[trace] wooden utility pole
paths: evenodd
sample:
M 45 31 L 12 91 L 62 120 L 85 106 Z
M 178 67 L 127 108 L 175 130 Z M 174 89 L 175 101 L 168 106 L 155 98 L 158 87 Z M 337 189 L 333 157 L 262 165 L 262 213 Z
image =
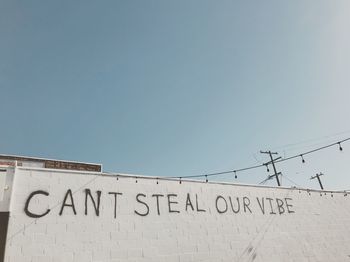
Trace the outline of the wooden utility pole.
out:
M 280 186 L 281 186 L 281 184 L 278 176 L 281 175 L 281 172 L 277 172 L 275 165 L 275 161 L 281 159 L 281 157 L 279 157 L 275 159 L 273 159 L 273 155 L 277 155 L 278 154 L 277 152 L 265 151 L 260 151 L 260 153 L 264 154 L 268 154 L 270 157 L 271 161 L 270 161 L 264 164 L 267 166 L 270 164 L 272 164 L 274 171 L 274 175 L 270 176 L 271 177 L 275 176 L 276 177 L 277 185 Z
M 320 176 L 324 175 L 324 174 L 320 172 L 321 173 L 314 175 L 316 176 L 311 177 L 310 180 L 317 178 L 320 186 L 321 190 L 324 190 L 320 177 Z

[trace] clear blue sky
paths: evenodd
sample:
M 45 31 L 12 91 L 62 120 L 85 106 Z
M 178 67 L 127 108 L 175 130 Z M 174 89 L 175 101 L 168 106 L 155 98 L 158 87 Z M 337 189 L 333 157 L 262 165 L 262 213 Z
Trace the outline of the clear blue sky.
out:
M 263 162 L 267 157 L 257 154 L 259 150 L 277 149 L 283 157 L 350 136 L 350 72 L 350 1 L 207 1 L 203 0 L 183 1 L 34 1 L 0 0 L 0 120 L 0 153 L 103 163 L 107 171 L 160 176 L 181 176 L 233 169 Z M 309 177 L 320 171 L 326 173 L 325 186 L 329 188 L 350 188 L 350 144 L 343 144 L 344 150 L 341 154 L 335 147 L 308 157 L 304 166 L 298 160 L 278 166 L 287 177 L 304 186 L 317 187 L 316 181 L 308 181 Z M 258 183 L 268 175 L 264 169 L 239 174 L 238 182 Z M 283 145 L 301 142 L 308 141 L 292 147 Z M 229 176 L 217 179 L 233 179 Z

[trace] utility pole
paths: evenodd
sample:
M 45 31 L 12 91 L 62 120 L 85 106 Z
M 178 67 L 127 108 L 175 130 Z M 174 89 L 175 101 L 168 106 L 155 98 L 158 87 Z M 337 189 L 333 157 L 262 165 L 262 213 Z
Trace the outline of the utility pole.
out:
M 311 177 L 310 180 L 317 178 L 320 186 L 321 190 L 324 190 L 320 177 L 320 176 L 324 175 L 324 174 L 320 172 L 321 173 L 314 175 L 316 176 Z
M 271 177 L 275 176 L 276 177 L 277 185 L 280 186 L 281 186 L 281 184 L 278 176 L 281 175 L 281 172 L 277 172 L 275 165 L 275 161 L 279 160 L 280 159 L 282 158 L 280 157 L 279 157 L 275 159 L 273 159 L 273 155 L 277 155 L 278 154 L 277 152 L 265 151 L 260 151 L 260 153 L 264 154 L 268 154 L 270 157 L 271 161 L 270 161 L 264 164 L 267 166 L 268 164 L 272 164 L 274 171 L 274 175 L 270 176 Z

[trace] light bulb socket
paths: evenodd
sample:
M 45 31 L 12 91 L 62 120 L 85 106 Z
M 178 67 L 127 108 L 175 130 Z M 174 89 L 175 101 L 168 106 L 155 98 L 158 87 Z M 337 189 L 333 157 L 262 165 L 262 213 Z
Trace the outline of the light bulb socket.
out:
M 341 151 L 343 151 L 343 149 L 340 142 L 338 142 L 340 152 Z

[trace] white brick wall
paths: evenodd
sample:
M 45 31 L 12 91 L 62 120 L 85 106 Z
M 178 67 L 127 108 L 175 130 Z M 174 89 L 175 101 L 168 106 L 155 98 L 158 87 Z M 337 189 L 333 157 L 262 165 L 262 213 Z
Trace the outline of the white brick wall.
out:
M 310 196 L 307 191 L 295 189 L 273 188 L 189 182 L 168 181 L 138 178 L 136 183 L 135 178 L 131 177 L 84 174 L 75 172 L 54 171 L 16 168 L 15 177 L 11 201 L 11 210 L 5 261 L 11 262 L 106 261 L 150 261 L 154 262 L 221 261 L 350 261 L 350 198 L 341 193 L 330 193 L 320 196 L 319 192 L 312 191 Z M 39 215 L 49 208 L 52 209 L 45 217 L 33 218 L 26 215 L 24 209 L 28 196 L 37 189 L 48 192 L 49 196 L 35 195 L 30 202 L 28 210 Z M 89 189 L 96 202 L 96 191 L 102 191 L 99 217 L 95 213 L 93 203 L 88 196 L 87 209 L 89 214 L 85 215 L 85 189 Z M 64 197 L 68 189 L 72 191 L 76 212 L 76 216 L 71 207 L 66 206 L 61 217 L 59 214 Z M 117 196 L 116 218 L 114 218 L 114 196 L 107 192 L 118 192 L 123 194 Z M 145 194 L 138 199 L 148 204 L 148 215 L 141 216 L 134 213 L 146 214 L 147 207 L 135 199 L 138 194 Z M 279 214 L 276 198 L 283 202 L 284 213 Z M 235 211 L 237 207 L 237 196 L 240 203 L 240 210 L 237 214 L 231 210 L 230 197 Z M 261 204 L 264 197 L 265 215 L 261 210 L 257 197 Z M 218 206 L 220 212 L 226 211 L 225 199 L 227 204 L 227 211 L 220 214 L 216 207 L 216 200 L 219 195 Z M 159 197 L 159 215 L 155 194 L 165 195 Z M 186 206 L 187 194 L 189 194 L 191 203 Z M 197 211 L 196 195 L 199 209 L 204 209 L 205 213 Z M 271 214 L 269 198 L 271 202 L 275 214 Z M 169 199 L 171 210 L 180 212 L 169 212 Z M 243 200 L 247 205 L 244 211 Z M 66 203 L 71 204 L 69 196 Z

